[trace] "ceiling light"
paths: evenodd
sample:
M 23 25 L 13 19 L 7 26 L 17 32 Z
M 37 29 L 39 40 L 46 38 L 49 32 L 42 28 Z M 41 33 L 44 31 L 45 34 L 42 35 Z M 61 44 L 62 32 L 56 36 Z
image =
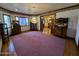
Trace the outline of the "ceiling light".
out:
M 35 8 L 35 6 L 32 7 Z
M 18 11 L 18 9 L 15 9 L 15 11 Z

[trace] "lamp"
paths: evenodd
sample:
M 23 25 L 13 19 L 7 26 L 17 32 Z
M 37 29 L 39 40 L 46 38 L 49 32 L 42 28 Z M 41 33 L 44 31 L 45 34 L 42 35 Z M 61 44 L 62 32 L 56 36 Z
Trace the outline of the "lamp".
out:
M 37 23 L 36 17 L 32 17 L 31 23 L 32 22 L 33 23 Z

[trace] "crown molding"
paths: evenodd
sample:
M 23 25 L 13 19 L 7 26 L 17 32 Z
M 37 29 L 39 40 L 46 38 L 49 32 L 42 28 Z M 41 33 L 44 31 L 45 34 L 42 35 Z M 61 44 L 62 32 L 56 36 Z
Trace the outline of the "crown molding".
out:
M 54 14 L 58 12 L 66 11 L 70 10 L 79 9 L 79 4 L 78 4 L 71 6 L 62 8 L 52 11 L 50 11 L 38 14 L 39 15 L 45 15 Z
M 66 11 L 70 10 L 79 9 L 79 3 L 76 5 L 71 6 L 63 8 L 62 8 L 52 11 L 50 11 L 38 14 L 29 14 L 18 12 L 12 11 L 2 7 L 0 7 L 0 10 L 7 12 L 13 14 L 11 13 L 15 14 L 19 14 L 23 15 L 34 16 L 45 15 L 54 14 L 58 12 Z
M 35 16 L 35 14 L 29 14 L 18 12 L 12 11 L 2 7 L 0 7 L 0 10 L 3 11 L 13 14 L 18 14 L 31 16 Z

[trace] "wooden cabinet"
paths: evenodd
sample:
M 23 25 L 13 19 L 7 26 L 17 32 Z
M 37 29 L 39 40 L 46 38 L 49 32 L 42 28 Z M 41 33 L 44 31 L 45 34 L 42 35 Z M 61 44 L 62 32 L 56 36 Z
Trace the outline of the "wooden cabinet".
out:
M 35 31 L 37 31 L 37 23 L 34 23 L 30 22 L 30 30 Z
M 21 32 L 21 27 L 18 23 L 18 21 L 13 21 L 12 25 L 13 29 L 12 27 L 12 34 L 14 35 L 22 33 Z
M 54 35 L 61 36 L 62 37 L 66 37 L 67 36 L 67 32 L 68 22 L 68 18 L 60 18 L 55 20 L 54 29 Z
M 4 41 L 8 39 L 9 39 L 8 31 L 7 24 L 0 23 L 0 38 L 2 39 L 2 43 L 6 42 Z

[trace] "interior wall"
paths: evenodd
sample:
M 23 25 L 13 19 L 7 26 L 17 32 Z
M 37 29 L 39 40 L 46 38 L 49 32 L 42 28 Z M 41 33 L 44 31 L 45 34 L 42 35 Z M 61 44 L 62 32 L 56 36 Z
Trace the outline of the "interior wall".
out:
M 15 16 L 27 17 L 29 20 L 29 16 L 25 15 L 13 14 L 11 14 L 11 18 L 13 19 L 10 20 L 15 20 Z M 30 30 L 30 23 L 29 25 L 23 26 L 21 26 L 21 30 L 22 32 L 25 31 Z
M 2 11 L 0 11 L 0 22 L 3 23 L 3 14 L 10 15 L 12 14 Z M 8 30 L 9 34 L 11 34 L 11 30 L 9 28 Z
M 32 17 L 36 17 L 37 23 L 37 29 L 40 30 L 40 16 L 30 16 L 17 14 L 13 14 L 3 11 L 0 10 L 0 22 L 4 23 L 3 22 L 3 14 L 10 15 L 11 19 L 11 24 L 14 19 L 15 21 L 15 16 L 18 16 L 25 17 L 29 18 L 29 23 Z M 25 31 L 30 30 L 30 22 L 28 26 L 21 26 L 21 30 L 22 32 Z M 11 34 L 10 30 L 9 29 L 9 34 Z
M 61 17 L 64 18 L 69 18 L 68 24 L 67 35 L 69 37 L 75 38 L 76 34 L 76 30 L 78 18 L 78 15 L 79 9 L 74 9 L 76 10 L 72 10 L 60 12 L 56 13 L 56 19 Z
M 39 31 L 40 29 L 40 16 L 37 16 L 38 24 L 37 28 L 38 28 Z
M 78 47 L 79 42 L 79 11 L 78 13 L 78 21 L 77 26 L 76 35 L 76 39 L 75 37 L 77 45 Z
M 0 20 L 3 24 L 3 14 L 11 15 L 12 14 L 2 11 L 0 11 Z
M 29 16 L 25 15 L 13 14 L 3 11 L 0 10 L 0 22 L 4 23 L 3 22 L 3 14 L 10 15 L 11 19 L 11 24 L 14 19 L 15 21 L 15 16 L 28 17 L 29 19 Z M 30 24 L 27 26 L 21 26 L 21 31 L 25 31 L 30 30 Z M 9 29 L 9 34 L 11 34 L 10 30 Z

